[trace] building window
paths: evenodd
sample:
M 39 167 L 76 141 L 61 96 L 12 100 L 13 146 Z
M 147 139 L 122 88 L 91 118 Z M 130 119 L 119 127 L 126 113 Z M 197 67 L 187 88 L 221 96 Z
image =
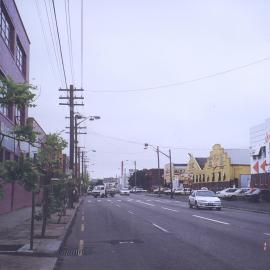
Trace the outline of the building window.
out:
M 5 160 L 11 160 L 11 153 L 9 151 L 5 151 Z
M 224 172 L 223 177 L 223 181 L 227 180 L 226 179 L 226 174 Z
M 25 53 L 20 42 L 18 38 L 17 37 L 16 53 L 16 63 L 19 69 L 25 77 L 25 71 L 26 57 Z
M 0 111 L 3 115 L 8 116 L 8 107 L 5 105 L 1 104 L 0 107 Z M 0 89 L 1 88 L 5 87 L 4 86 L 4 85 L 0 79 Z M 0 78 L 2 77 L 3 78 L 4 76 L 1 72 L 0 70 Z M 3 94 L 0 94 L 0 99 L 2 95 L 3 98 Z
M 21 123 L 21 111 L 16 105 L 15 112 L 15 124 L 20 125 Z
M 13 51 L 12 48 L 13 48 L 12 43 L 13 27 L 3 4 L 2 2 L 1 6 L 0 15 L 0 33 L 6 45 Z
M 196 175 L 196 182 L 198 182 L 198 175 Z
M 205 174 L 203 174 L 203 182 L 205 182 Z
M 210 180 L 209 176 L 207 176 L 207 182 L 211 181 Z
M 216 181 L 215 180 L 215 173 L 213 173 L 212 176 L 212 182 Z
M 221 181 L 221 172 L 218 172 L 218 181 Z

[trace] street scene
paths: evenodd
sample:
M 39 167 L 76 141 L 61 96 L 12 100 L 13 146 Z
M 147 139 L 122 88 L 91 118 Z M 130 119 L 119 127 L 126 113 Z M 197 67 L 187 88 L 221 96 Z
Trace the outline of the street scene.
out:
M 113 270 L 180 270 L 217 270 L 268 270 L 270 263 L 270 113 L 269 109 L 270 29 L 270 2 L 264 1 L 166 0 L 129 1 L 119 0 L 0 0 L 0 270 L 70 270 L 74 269 Z

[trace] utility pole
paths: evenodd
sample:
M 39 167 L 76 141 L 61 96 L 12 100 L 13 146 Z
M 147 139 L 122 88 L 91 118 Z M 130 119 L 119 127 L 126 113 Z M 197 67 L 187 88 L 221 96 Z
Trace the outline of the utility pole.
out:
M 159 196 L 158 194 L 159 198 L 161 195 L 161 182 L 160 167 L 160 162 L 159 151 L 159 147 L 158 145 L 156 150 L 157 154 L 158 166 L 158 175 L 159 189 L 159 194 L 158 192 Z
M 171 151 L 169 148 L 169 154 L 170 168 L 170 175 L 171 189 L 171 199 L 173 199 L 173 185 L 172 172 L 172 168 L 171 155 Z
M 71 170 L 72 174 L 72 178 L 74 181 L 74 107 L 77 106 L 82 106 L 85 104 L 81 103 L 76 103 L 73 101 L 78 100 L 82 100 L 85 98 L 81 96 L 80 97 L 74 96 L 74 92 L 79 91 L 83 91 L 83 89 L 77 89 L 72 85 L 71 84 L 69 89 L 59 89 L 60 92 L 66 92 L 67 96 L 60 96 L 59 99 L 62 100 L 67 100 L 67 102 L 65 103 L 59 103 L 59 105 L 68 105 L 70 109 L 69 111 L 70 127 L 69 125 L 70 131 L 70 136 L 69 155 L 69 169 Z
M 134 161 L 135 171 L 135 194 L 136 192 L 137 178 L 137 174 L 136 161 Z

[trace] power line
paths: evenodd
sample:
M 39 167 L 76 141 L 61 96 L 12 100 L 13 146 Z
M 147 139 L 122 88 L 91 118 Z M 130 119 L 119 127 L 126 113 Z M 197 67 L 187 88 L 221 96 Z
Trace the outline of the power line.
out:
M 122 138 L 106 135 L 93 131 L 88 132 L 93 135 L 102 137 L 107 138 L 113 140 L 122 142 L 132 144 L 144 146 L 146 142 L 140 142 L 131 140 L 127 140 Z M 208 148 L 194 148 L 173 146 L 158 145 L 162 148 L 172 149 L 177 150 L 184 150 L 188 151 L 195 150 L 206 151 L 210 151 L 210 149 Z
M 35 0 L 35 4 L 37 12 L 37 13 L 41 27 L 44 41 L 45 43 L 46 50 L 49 58 L 49 62 L 51 66 L 52 70 L 53 76 L 55 76 L 55 71 L 54 73 L 55 68 L 53 64 L 53 62 L 51 52 L 49 48 L 49 46 L 47 38 L 45 31 L 44 25 L 41 16 L 41 12 L 40 7 L 38 1 L 39 0 Z M 58 74 L 61 82 L 61 74 L 59 69 L 58 68 Z
M 54 14 L 56 26 L 58 39 L 59 46 L 61 57 L 61 61 L 64 75 L 66 88 L 68 88 L 67 86 L 67 82 L 65 68 L 64 63 L 62 50 L 60 37 L 59 32 L 58 24 L 57 19 L 56 11 L 55 7 L 55 3 L 54 0 L 52 0 Z
M 83 88 L 83 56 L 84 58 L 83 51 L 84 47 L 83 46 L 84 37 L 83 32 L 84 29 L 83 24 L 83 10 L 84 8 L 83 4 L 83 0 L 81 0 L 81 88 Z
M 52 27 L 53 23 L 51 25 L 51 19 L 52 21 L 53 19 L 52 15 L 50 21 L 50 18 L 47 5 L 46 0 L 44 0 L 44 2 L 46 13 L 48 23 L 49 27 L 51 40 L 53 45 L 53 49 L 55 57 L 55 59 L 56 63 L 62 85 L 63 82 L 61 74 L 61 70 L 59 62 L 59 54 L 57 54 L 57 48 L 55 42 L 55 37 L 54 32 Z
M 72 41 L 71 28 L 70 15 L 69 0 L 65 0 L 64 5 L 65 3 L 65 12 L 66 22 L 67 28 L 66 26 L 68 41 L 69 55 L 70 63 L 70 67 L 72 79 L 72 83 L 74 84 L 74 73 L 73 56 Z
M 142 92 L 151 91 L 166 88 L 180 86 L 200 81 L 216 77 L 239 70 L 247 68 L 251 66 L 259 64 L 266 61 L 270 60 L 270 56 L 264 58 L 262 58 L 246 64 L 241 65 L 208 75 L 198 77 L 193 79 L 172 83 L 143 88 L 132 89 L 120 90 L 88 90 L 89 92 L 96 93 L 123 93 Z

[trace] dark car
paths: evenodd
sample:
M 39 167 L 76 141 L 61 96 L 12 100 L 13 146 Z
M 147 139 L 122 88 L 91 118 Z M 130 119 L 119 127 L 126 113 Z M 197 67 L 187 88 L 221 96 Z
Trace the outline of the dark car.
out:
M 245 198 L 249 201 L 256 202 L 265 201 L 270 202 L 270 190 L 261 189 L 257 188 L 253 188 L 255 189 L 252 189 L 246 193 Z

